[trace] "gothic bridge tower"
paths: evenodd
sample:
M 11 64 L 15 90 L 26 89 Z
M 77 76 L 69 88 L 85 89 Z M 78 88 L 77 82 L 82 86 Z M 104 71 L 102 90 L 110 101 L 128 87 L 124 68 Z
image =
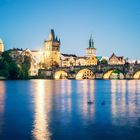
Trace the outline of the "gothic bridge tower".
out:
M 49 40 L 45 40 L 44 43 L 44 62 L 46 66 L 46 68 L 49 68 L 56 67 L 60 66 L 60 38 L 58 41 L 57 35 L 56 37 L 54 31 L 52 28 L 48 39 Z

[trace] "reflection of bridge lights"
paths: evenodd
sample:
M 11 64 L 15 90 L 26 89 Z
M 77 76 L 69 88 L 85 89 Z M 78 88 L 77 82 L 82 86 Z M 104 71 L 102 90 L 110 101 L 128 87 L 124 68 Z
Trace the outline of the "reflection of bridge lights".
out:
M 95 88 L 94 90 L 95 85 L 94 80 L 85 80 L 81 81 L 77 81 L 77 93 L 80 94 L 81 94 L 82 98 L 81 100 L 77 100 L 79 101 L 78 106 L 79 104 L 79 111 L 80 109 L 83 114 L 85 118 L 90 117 L 92 117 L 93 120 L 94 117 L 93 116 L 95 112 L 95 104 L 92 104 L 92 106 L 89 106 L 87 103 L 89 100 L 94 101 L 94 96 Z
M 61 83 L 60 88 L 59 94 L 62 94 L 58 96 L 64 97 L 62 98 L 64 99 L 60 101 L 62 101 L 61 105 L 62 103 L 62 110 L 70 113 L 71 111 L 72 104 L 71 101 L 72 103 L 71 98 L 72 89 L 71 86 L 72 86 L 71 83 L 73 81 L 69 80 L 60 80 L 62 81 L 58 81 Z
M 94 95 L 95 91 L 95 81 L 94 80 L 90 80 L 89 83 L 89 87 L 90 85 L 89 90 L 89 99 L 92 101 L 94 101 L 93 107 L 90 108 L 90 112 L 92 115 L 92 117 L 95 112 L 95 101 L 96 103 L 95 98 L 95 93 Z
M 48 126 L 48 118 L 47 113 L 49 112 L 50 108 L 50 103 L 48 103 L 46 102 L 46 98 L 44 98 L 50 94 L 48 93 L 46 93 L 45 90 L 44 86 L 44 81 L 40 80 L 36 83 L 35 81 L 36 87 L 37 85 L 34 95 L 35 93 L 35 113 L 34 128 L 33 133 L 35 140 L 49 140 L 50 138 L 50 134 Z
M 136 81 L 130 81 L 132 80 L 128 81 L 128 89 L 130 93 L 135 93 L 136 91 Z
M 122 80 L 117 81 L 112 80 L 111 83 L 111 89 L 112 93 L 111 98 L 112 103 L 111 107 L 112 113 L 112 123 L 116 125 L 126 125 L 124 124 L 128 123 L 128 119 L 133 118 L 131 117 L 135 118 L 136 116 L 136 99 L 138 103 L 138 100 L 136 94 L 137 94 L 136 87 L 137 83 L 136 82 L 138 81 L 130 81 Z M 118 117 L 120 117 L 119 118 L 127 116 L 127 119 L 122 121 L 121 119 L 119 120 L 114 119 Z M 133 120 L 129 121 L 130 125 L 135 125 L 136 122 L 134 118 Z
M 112 114 L 115 118 L 117 110 L 116 105 L 116 99 L 117 85 L 116 87 L 117 81 L 115 80 L 111 80 L 111 100 L 112 104 L 111 105 Z
M 5 95 L 5 82 L 1 81 L 0 82 L 0 133 L 2 133 L 3 125 L 2 127 L 3 123 L 3 119 L 4 105 L 5 105 L 4 101 Z
M 121 112 L 126 112 L 126 81 L 124 80 L 120 80 L 122 81 L 118 81 L 120 82 L 119 86 L 121 95 L 121 104 L 122 102 L 121 107 Z M 124 113 L 124 115 L 125 115 L 125 114 Z
M 130 100 L 129 105 L 128 103 L 129 111 L 129 115 L 133 116 L 135 112 L 135 109 L 136 105 L 135 107 L 136 93 L 136 81 L 128 81 L 128 90 L 130 93 L 128 95 L 128 100 Z
M 111 108 L 113 117 L 117 117 L 116 116 L 118 113 L 121 114 L 119 113 L 124 114 L 126 111 L 126 81 L 122 80 L 121 81 L 111 80 L 111 94 L 112 92 L 111 97 L 111 103 L 112 101 Z

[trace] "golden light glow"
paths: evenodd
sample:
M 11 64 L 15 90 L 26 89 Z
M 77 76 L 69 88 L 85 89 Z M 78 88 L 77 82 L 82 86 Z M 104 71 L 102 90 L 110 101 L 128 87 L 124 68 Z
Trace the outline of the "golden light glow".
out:
M 137 81 L 128 81 L 128 89 L 131 94 L 129 94 L 128 99 L 129 100 L 131 100 L 131 103 L 130 101 L 128 105 L 129 109 L 129 114 L 132 118 L 134 114 L 135 116 L 135 111 L 136 105 L 134 101 L 136 100 L 136 89 L 138 89 L 138 87 L 136 87 L 137 83 Z
M 110 70 L 106 72 L 103 76 L 103 79 L 110 79 L 113 73 L 113 72 L 115 69 L 114 70 Z M 121 73 L 117 75 L 120 76 L 116 78 L 123 79 L 124 79 L 124 75 Z
M 139 81 L 131 80 L 130 81 L 124 80 L 112 80 L 111 83 L 111 99 L 112 105 L 111 103 L 112 119 L 112 123 L 115 125 L 121 125 L 121 126 L 125 125 L 129 123 L 131 125 L 135 126 L 137 122 L 136 118 L 135 120 L 136 114 L 137 105 L 136 102 L 139 102 L 139 98 L 137 98 L 137 94 L 140 92 L 136 90 L 139 90 L 138 85 L 139 85 Z M 126 117 L 126 115 L 128 119 L 124 120 L 119 119 L 115 119 L 115 118 L 122 117 Z M 129 120 L 129 117 L 131 120 L 132 121 L 127 121 Z M 132 119 L 130 118 L 134 118 L 135 119 Z
M 95 93 L 94 95 L 95 91 L 95 81 L 93 80 L 84 80 L 80 81 L 77 81 L 77 93 L 79 94 L 83 94 L 83 96 L 82 100 L 78 100 L 80 103 L 77 104 L 81 107 L 78 107 L 83 110 L 81 110 L 85 118 L 87 118 L 91 117 L 92 120 L 94 120 L 95 114 L 95 104 L 96 103 L 92 104 L 91 108 L 87 103 L 88 101 L 92 101 L 95 102 Z
M 68 74 L 64 71 L 58 71 L 56 72 L 54 77 L 56 78 L 54 79 L 67 79 Z
M 113 70 L 109 70 L 111 71 L 107 71 L 103 76 L 103 79 L 110 79 L 111 73 L 112 75 Z
M 139 71 L 134 74 L 134 79 L 140 79 L 140 71 Z
M 72 81 L 70 80 L 61 80 L 60 83 L 59 88 L 60 86 L 59 91 L 58 95 L 59 94 L 61 93 L 60 97 L 61 96 L 63 97 L 67 96 L 68 97 L 64 100 L 61 100 L 62 104 L 62 111 L 65 112 L 69 113 L 69 116 L 71 114 L 72 104 L 71 94 L 72 92 Z
M 125 80 L 117 81 L 119 80 L 115 81 L 117 80 L 111 80 L 111 102 L 112 102 L 111 106 L 112 118 L 113 116 L 112 123 L 115 125 L 123 125 L 125 122 L 118 123 L 118 120 L 114 119 L 115 118 L 119 115 L 124 116 L 126 116 L 126 110 L 127 110 L 126 106 L 127 108 L 126 103 L 126 82 Z
M 5 92 L 5 83 L 2 81 L 0 81 L 0 134 L 2 131 L 3 125 L 2 127 L 3 123 L 3 116 L 4 110 L 4 106 L 5 102 L 4 104 Z
M 35 90 L 35 98 L 34 96 L 35 100 L 35 113 L 34 124 L 33 135 L 35 140 L 49 140 L 50 138 L 49 126 L 48 124 L 49 122 L 48 123 L 49 118 L 48 117 L 48 113 L 50 109 L 51 104 L 46 102 L 46 96 L 49 96 L 50 94 L 45 92 L 45 82 L 42 80 L 38 80 L 36 84 L 35 82 L 36 89 Z
M 112 103 L 111 108 L 113 117 L 117 116 L 116 115 L 117 110 L 116 105 L 116 101 L 117 103 L 116 98 L 117 87 L 116 84 L 117 86 L 117 81 L 115 80 L 111 80 L 111 101 Z
M 87 69 L 83 69 L 81 70 L 77 73 L 76 78 L 77 80 L 88 79 L 94 79 L 95 77 L 95 76 L 91 70 Z

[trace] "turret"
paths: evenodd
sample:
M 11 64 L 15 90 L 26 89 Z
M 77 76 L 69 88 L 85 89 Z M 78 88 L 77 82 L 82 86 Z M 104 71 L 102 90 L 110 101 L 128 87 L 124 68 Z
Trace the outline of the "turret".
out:
M 61 44 L 60 37 L 58 42 L 60 43 L 58 44 Z
M 56 35 L 55 41 L 57 41 L 58 43 L 58 39 Z
M 54 41 L 55 39 L 55 34 L 53 29 L 52 28 L 48 39 L 49 40 Z

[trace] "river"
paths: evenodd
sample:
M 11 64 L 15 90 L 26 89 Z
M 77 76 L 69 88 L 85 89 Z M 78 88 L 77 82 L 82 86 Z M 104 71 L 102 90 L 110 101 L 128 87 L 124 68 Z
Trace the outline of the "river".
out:
M 18 80 L 12 81 L 8 80 L 6 81 L 0 81 L 0 140 L 79 140 L 107 140 L 105 139 L 114 140 L 140 140 L 140 80 L 72 80 Z M 87 101 L 93 101 L 93 104 L 88 104 Z

